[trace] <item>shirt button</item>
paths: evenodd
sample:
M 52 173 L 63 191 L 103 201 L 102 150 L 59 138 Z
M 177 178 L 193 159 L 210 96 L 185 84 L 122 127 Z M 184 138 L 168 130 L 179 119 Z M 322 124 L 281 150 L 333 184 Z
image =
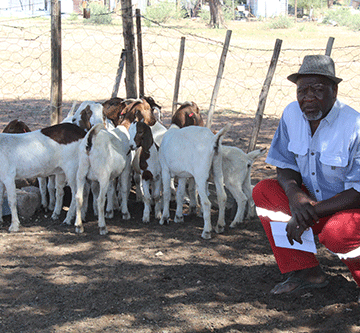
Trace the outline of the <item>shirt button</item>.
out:
M 316 190 L 317 194 L 319 191 L 320 190 Z
M 315 175 L 315 172 L 310 173 L 313 175 Z
M 312 157 L 315 153 L 313 152 L 311 152 Z

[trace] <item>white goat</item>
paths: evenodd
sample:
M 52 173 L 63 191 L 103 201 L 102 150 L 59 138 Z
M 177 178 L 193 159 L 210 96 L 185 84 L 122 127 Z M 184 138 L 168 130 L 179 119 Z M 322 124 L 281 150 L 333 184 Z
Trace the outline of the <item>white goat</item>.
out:
M 106 118 L 106 117 L 103 113 L 103 104 L 92 101 L 83 101 L 80 105 L 74 112 L 74 103 L 72 108 L 69 112 L 67 116 L 62 122 L 67 122 L 72 123 L 87 131 L 95 125 L 101 123 L 105 125 L 107 129 L 113 129 L 115 128 L 111 120 Z M 49 177 L 48 188 L 51 204 L 51 198 L 54 197 L 56 192 L 56 200 L 62 200 L 64 193 L 64 188 L 66 184 L 66 179 L 63 175 L 59 174 L 55 176 Z M 117 200 L 115 193 L 116 184 L 114 179 L 109 188 L 109 193 L 107 202 L 106 215 L 107 217 L 112 218 L 114 214 L 114 207 L 118 209 Z M 94 214 L 98 216 L 96 201 L 97 194 L 98 192 L 95 184 L 86 183 L 84 191 L 84 203 L 82 213 L 84 219 L 88 205 L 88 199 L 90 192 L 90 186 L 94 195 L 93 200 Z M 54 211 L 51 219 L 57 219 L 60 215 Z M 55 186 L 57 190 L 55 191 Z
M 77 176 L 76 211 L 75 231 L 81 234 L 84 230 L 82 223 L 81 210 L 83 202 L 83 190 L 86 179 L 99 182 L 100 189 L 97 201 L 98 213 L 98 224 L 101 236 L 107 234 L 107 228 L 105 222 L 105 216 L 104 212 L 105 198 L 110 182 L 115 178 L 120 176 L 121 188 L 121 210 L 123 219 L 130 219 L 127 203 L 128 195 L 128 183 L 130 175 L 131 162 L 129 142 L 127 129 L 121 125 L 110 131 L 106 130 L 103 124 L 97 124 L 87 134 L 80 146 L 79 151 L 79 160 Z
M 255 150 L 248 153 L 243 152 L 240 148 L 224 145 L 222 148 L 222 160 L 224 180 L 225 187 L 228 189 L 234 198 L 237 204 L 237 211 L 233 221 L 230 225 L 232 229 L 239 223 L 243 222 L 245 215 L 246 205 L 248 205 L 247 218 L 253 218 L 255 215 L 255 208 L 252 197 L 251 178 L 251 168 L 253 163 L 256 158 L 262 155 L 266 152 L 266 148 Z
M 219 216 L 215 231 L 219 233 L 223 232 L 225 223 L 225 208 L 226 194 L 223 185 L 224 183 L 222 171 L 222 156 L 221 152 L 222 148 L 221 142 L 225 134 L 229 128 L 228 124 L 215 135 L 208 128 L 197 126 L 191 126 L 180 129 L 178 126 L 173 124 L 165 134 L 162 141 L 159 152 L 159 157 L 162 170 L 163 192 L 163 196 L 164 206 L 160 224 L 164 224 L 169 218 L 170 186 L 170 178 L 176 176 L 179 178 L 176 196 L 177 200 L 177 207 L 174 222 L 183 222 L 183 216 L 182 212 L 183 204 L 183 200 L 186 183 L 186 179 L 190 177 L 194 178 L 200 198 L 203 211 L 204 225 L 202 236 L 205 239 L 210 239 L 212 227 L 211 225 L 210 204 L 207 194 L 207 182 L 212 168 L 218 198 L 219 208 Z
M 132 165 L 135 171 L 141 175 L 141 187 L 143 196 L 144 206 L 143 217 L 142 219 L 144 223 L 150 222 L 151 200 L 153 197 L 155 204 L 155 219 L 161 219 L 161 168 L 159 160 L 158 146 L 156 144 L 153 139 L 152 132 L 149 126 L 142 121 L 138 122 L 134 121 L 129 128 L 130 140 L 130 148 L 133 150 L 137 148 L 134 160 L 133 160 Z M 152 193 L 149 192 L 151 187 Z
M 38 177 L 46 177 L 53 174 L 65 173 L 67 179 L 73 193 L 75 194 L 77 160 L 79 143 L 86 133 L 77 126 L 70 124 L 59 124 L 32 132 L 14 135 L 0 133 L 0 158 L 1 162 L 0 167 L 0 207 L 2 207 L 2 203 L 5 185 L 7 192 L 9 205 L 11 210 L 12 220 L 9 231 L 14 232 L 18 231 L 20 224 L 17 212 L 16 199 L 15 179 Z M 71 218 L 75 211 L 75 200 L 73 200 L 64 222 L 69 224 Z M 61 210 L 61 205 L 57 202 L 56 209 Z

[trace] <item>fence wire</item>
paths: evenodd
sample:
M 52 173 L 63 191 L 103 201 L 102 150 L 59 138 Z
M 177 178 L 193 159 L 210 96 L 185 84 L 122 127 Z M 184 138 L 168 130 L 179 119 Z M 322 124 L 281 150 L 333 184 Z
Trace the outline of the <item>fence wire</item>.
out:
M 20 107 L 23 111 L 23 115 L 34 128 L 50 124 L 51 43 L 50 16 L 39 18 L 9 19 L 0 19 L 0 92 L 0 113 L 7 113 L 9 122 Z M 224 41 L 207 37 L 205 31 L 200 35 L 185 33 L 179 29 L 160 26 L 142 29 L 142 40 L 144 67 L 145 94 L 153 97 L 163 107 L 163 111 L 171 113 L 181 37 L 185 37 L 185 50 L 178 101 L 195 101 L 205 114 L 208 110 L 217 74 Z M 62 19 L 62 42 L 63 111 L 65 115 L 73 102 L 81 102 L 85 100 L 104 101 L 111 97 L 121 53 L 124 44 L 121 23 L 109 25 L 90 25 L 81 20 Z M 269 66 L 273 52 L 273 48 L 245 48 L 234 39 L 230 43 L 219 92 L 216 102 L 216 112 L 234 112 L 254 116 L 257 109 L 260 94 Z M 294 85 L 285 78 L 290 74 L 297 71 L 304 56 L 310 54 L 324 54 L 326 45 L 317 45 L 306 49 L 282 48 L 267 99 L 265 111 L 266 116 L 279 117 L 285 106 L 295 98 Z M 332 56 L 336 64 L 337 76 L 344 79 L 339 89 L 339 98 L 355 108 L 359 106 L 360 72 L 360 45 L 350 45 L 346 47 L 333 47 Z M 118 97 L 126 97 L 124 74 L 120 83 Z M 2 118 L 0 126 L 5 126 L 7 121 Z

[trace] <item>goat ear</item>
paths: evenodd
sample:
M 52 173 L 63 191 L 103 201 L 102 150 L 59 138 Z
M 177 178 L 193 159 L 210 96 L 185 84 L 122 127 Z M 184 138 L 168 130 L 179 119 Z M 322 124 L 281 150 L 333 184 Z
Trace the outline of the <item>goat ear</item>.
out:
M 146 126 L 143 126 L 143 133 L 142 140 L 141 144 L 143 148 L 145 151 L 149 151 L 153 143 L 153 138 L 152 133 L 150 127 Z
M 92 113 L 91 109 L 89 105 L 87 105 L 85 109 L 81 111 L 80 115 L 81 118 L 80 127 L 88 131 L 91 127 L 90 119 L 92 115 Z

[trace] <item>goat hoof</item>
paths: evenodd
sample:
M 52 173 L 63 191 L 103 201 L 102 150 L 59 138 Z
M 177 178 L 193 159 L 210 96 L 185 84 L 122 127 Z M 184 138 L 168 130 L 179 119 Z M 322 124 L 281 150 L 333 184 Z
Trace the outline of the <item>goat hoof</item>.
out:
M 75 227 L 75 232 L 78 234 L 84 233 L 84 227 L 83 226 L 79 227 L 77 227 L 79 226 Z
M 175 215 L 174 222 L 177 223 L 183 223 L 184 221 L 184 217 L 182 215 L 180 216 Z
M 71 221 L 70 221 L 67 219 L 66 219 L 61 223 L 67 225 L 71 225 Z
M 211 232 L 207 231 L 203 231 L 202 236 L 203 239 L 211 239 Z
M 146 224 L 149 223 L 150 223 L 150 218 L 144 218 L 143 217 L 142 222 Z
M 17 226 L 10 225 L 9 229 L 7 230 L 12 233 L 17 232 L 19 231 L 19 227 Z
M 107 213 L 106 211 L 105 218 L 112 219 L 114 216 L 114 212 L 112 211 L 108 211 Z
M 108 232 L 106 225 L 105 227 L 100 227 L 99 229 L 100 235 L 106 235 Z
M 215 228 L 215 232 L 219 234 L 224 232 L 224 226 L 216 226 Z
M 169 223 L 169 218 L 166 218 L 162 217 L 159 222 L 160 225 L 164 225 L 164 224 L 168 225 Z
M 228 226 L 231 228 L 236 228 L 237 224 L 241 222 L 234 222 L 234 221 Z
M 122 214 L 122 219 L 125 220 L 129 220 L 131 217 L 129 212 Z
M 42 204 L 41 208 L 43 212 L 48 213 L 49 211 L 48 207 L 47 206 L 43 206 Z
M 56 213 L 53 213 L 51 217 L 52 220 L 58 220 L 60 215 Z
M 197 207 L 195 206 L 190 206 L 189 209 L 189 215 L 196 215 L 197 213 Z

